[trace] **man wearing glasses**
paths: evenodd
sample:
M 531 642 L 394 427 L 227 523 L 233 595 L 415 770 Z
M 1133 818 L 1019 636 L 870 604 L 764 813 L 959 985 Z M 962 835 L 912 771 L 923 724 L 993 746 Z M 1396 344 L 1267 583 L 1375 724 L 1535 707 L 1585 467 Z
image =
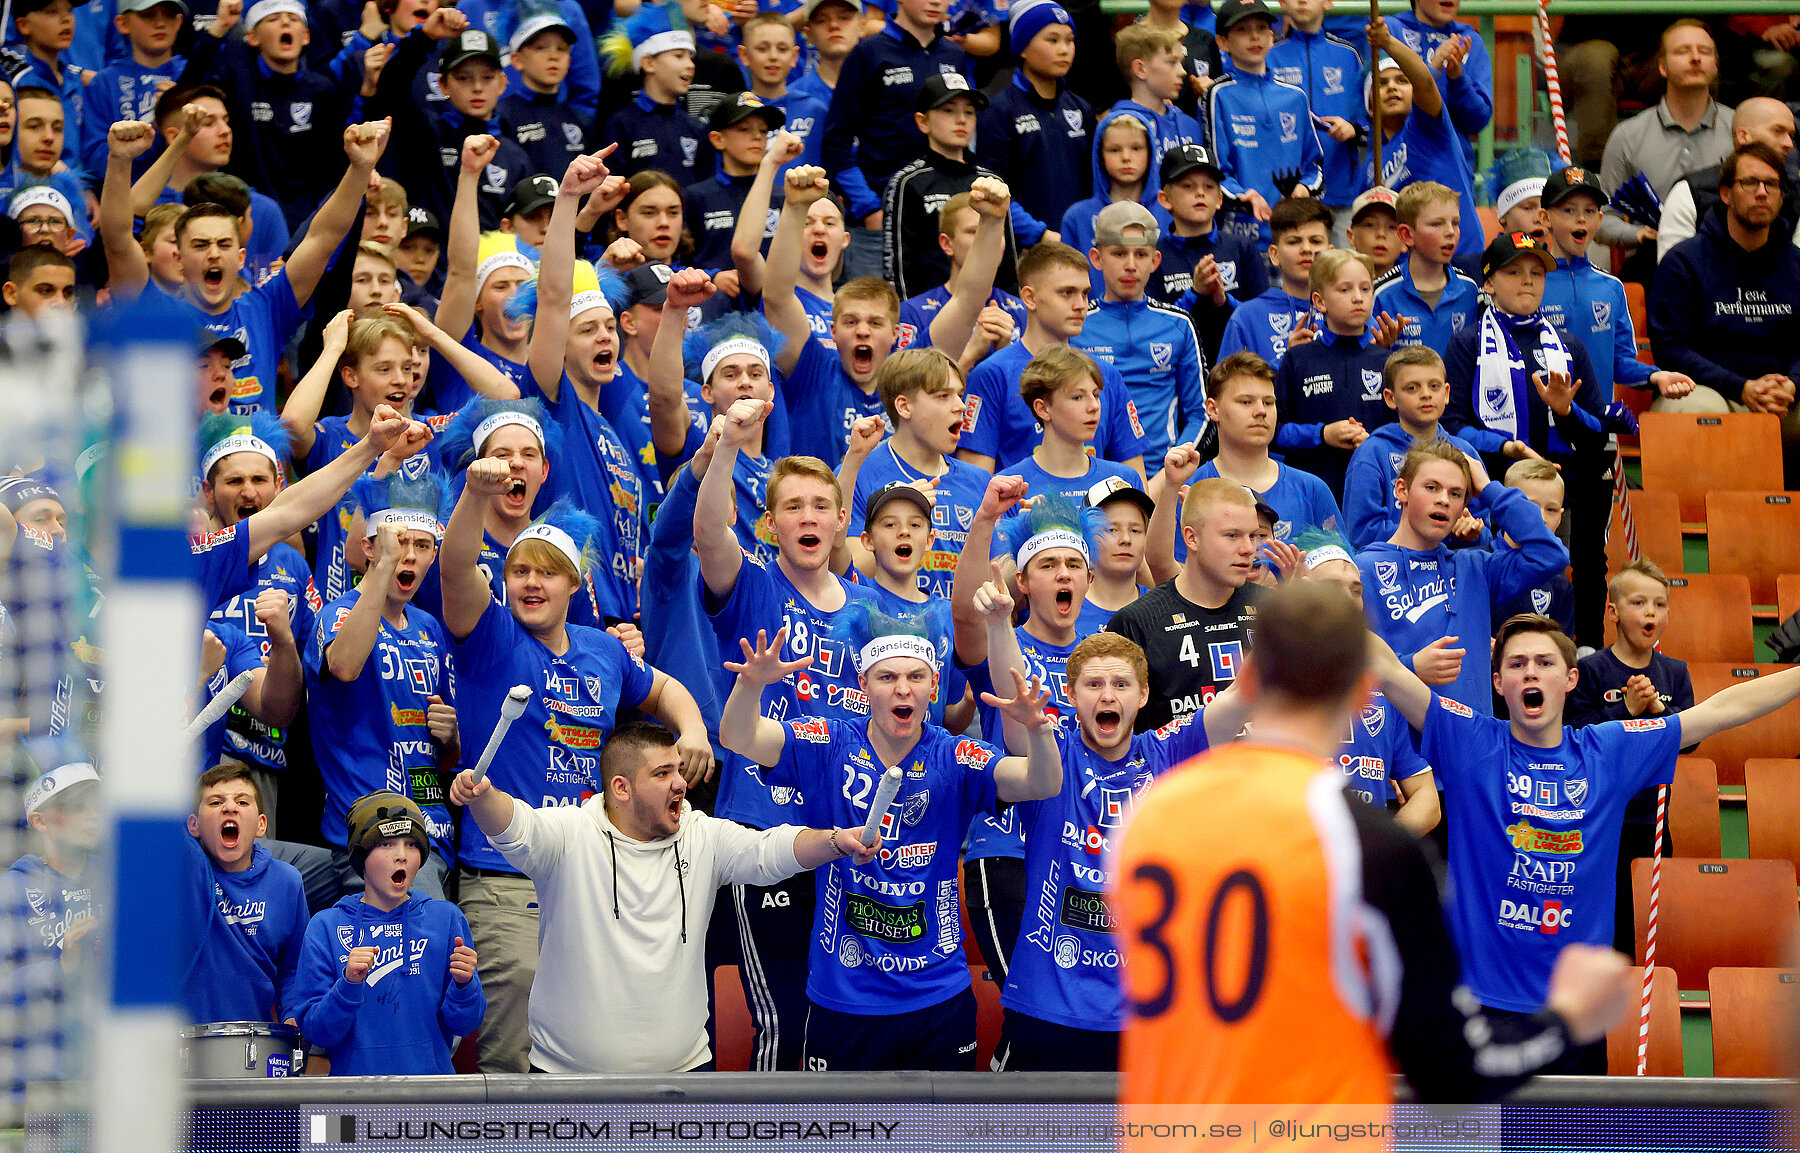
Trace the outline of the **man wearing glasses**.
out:
M 52 187 L 39 185 L 21 188 L 11 197 L 7 214 L 19 225 L 22 246 L 42 245 L 54 248 L 67 256 L 73 257 L 87 246 L 87 242 L 74 228 L 74 208 L 62 192 Z
M 1794 311 L 1800 304 L 1800 254 L 1792 246 L 1792 228 L 1782 216 L 1784 158 L 1767 144 L 1755 141 L 1738 146 L 1720 166 L 1719 206 L 1700 221 L 1696 236 L 1677 245 L 1658 265 L 1649 297 L 1649 328 L 1658 366 L 1687 374 L 1697 383 L 1692 393 L 1680 399 L 1661 398 L 1652 406 L 1658 410 L 1700 412 L 1768 412 L 1781 416 L 1788 486 L 1800 481 L 1800 415 L 1795 407 L 1796 380 L 1800 378 L 1800 335 L 1794 327 Z

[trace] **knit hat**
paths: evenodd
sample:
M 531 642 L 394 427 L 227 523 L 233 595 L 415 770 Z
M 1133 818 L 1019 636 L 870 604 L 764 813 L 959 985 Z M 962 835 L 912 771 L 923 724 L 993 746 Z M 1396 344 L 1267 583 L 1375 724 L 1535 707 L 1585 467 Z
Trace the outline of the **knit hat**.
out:
M 422 810 L 412 799 L 391 790 L 381 790 L 364 795 L 351 804 L 347 817 L 347 845 L 351 867 L 360 875 L 367 857 L 374 847 L 385 840 L 404 837 L 412 838 L 426 857 L 432 850 L 430 834 Z
M 1023 51 L 1040 32 L 1052 25 L 1061 25 L 1072 30 L 1072 20 L 1067 10 L 1052 0 L 1027 0 L 1012 9 L 1009 22 L 1009 34 L 1013 52 L 1017 55 Z

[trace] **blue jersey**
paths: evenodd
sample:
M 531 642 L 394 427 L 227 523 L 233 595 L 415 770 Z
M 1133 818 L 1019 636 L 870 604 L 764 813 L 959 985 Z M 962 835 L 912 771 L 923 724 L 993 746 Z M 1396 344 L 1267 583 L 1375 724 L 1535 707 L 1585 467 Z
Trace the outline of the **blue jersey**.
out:
M 1114 938 L 1115 920 L 1106 897 L 1113 884 L 1112 841 L 1120 837 L 1138 799 L 1158 776 L 1209 747 L 1200 714 L 1186 714 L 1159 730 L 1135 735 L 1119 760 L 1109 760 L 1088 747 L 1074 728 L 1057 734 L 1064 769 L 1060 794 L 1015 806 L 1029 847 L 1026 854 L 1025 913 L 1001 998 L 1006 1009 L 1074 1029 L 1107 1031 L 1122 1029 L 1124 1010 L 1119 974 L 1124 958 Z
M 328 845 L 346 848 L 348 808 L 356 799 L 372 791 L 388 789 L 411 797 L 421 807 L 435 848 L 447 863 L 454 859 L 450 844 L 451 825 L 438 763 L 438 747 L 427 727 L 428 697 L 435 696 L 454 705 L 455 685 L 448 638 L 440 622 L 414 605 L 406 609 L 404 626 L 397 628 L 383 618 L 374 644 L 355 680 L 341 681 L 326 669 L 326 652 L 362 594 L 354 591 L 328 603 L 318 616 L 313 635 L 303 651 L 308 713 L 325 799 L 321 830 Z
M 1269 71 L 1259 75 L 1240 70 L 1227 59 L 1225 73 L 1209 89 L 1207 109 L 1215 157 L 1226 178 L 1221 182 L 1227 195 L 1240 198 L 1250 191 L 1258 192 L 1271 206 L 1282 198 L 1276 175 L 1290 173 L 1317 198 L 1323 192 L 1323 155 L 1305 90 L 1281 81 Z M 1261 232 L 1267 236 L 1267 222 L 1262 222 Z
M 900 310 L 896 349 L 933 347 L 929 327 L 952 296 L 947 284 L 939 286 L 903 301 Z M 1013 341 L 1017 341 L 1025 329 L 1027 318 L 1026 309 L 1020 299 L 1000 289 L 993 289 L 986 303 L 999 307 L 1008 313 L 1014 321 Z
M 1460 207 L 1460 234 L 1456 257 L 1477 259 L 1485 246 L 1485 232 L 1475 204 L 1471 161 L 1465 151 L 1467 144 L 1455 131 L 1447 108 L 1432 118 L 1415 103 L 1398 133 L 1382 141 L 1381 168 L 1386 186 L 1398 191 L 1417 181 L 1435 181 L 1458 192 Z M 1374 169 L 1365 164 L 1363 174 L 1366 179 Z
M 1403 255 L 1388 273 L 1378 278 L 1372 314 L 1377 316 L 1384 312 L 1403 320 L 1400 337 L 1394 346 L 1422 345 L 1441 351 L 1448 348 L 1451 339 L 1473 320 L 1478 308 L 1480 288 L 1472 279 L 1452 265 L 1445 268 L 1447 282 L 1441 291 L 1435 305 L 1428 303 L 1417 288 L 1412 276 L 1409 256 Z
M 1076 645 L 1058 646 L 1035 638 L 1021 625 L 1014 629 L 1028 679 L 1036 677 L 1049 696 L 1045 708 L 1060 733 L 1075 732 L 1077 725 L 1073 704 L 1067 689 L 1066 661 Z M 997 857 L 1023 858 L 1025 852 L 1023 828 L 1015 810 L 1009 808 L 1004 814 L 979 816 L 969 827 L 964 857 L 969 860 Z M 990 663 L 985 662 L 968 670 L 968 678 L 978 697 L 985 691 L 1003 697 L 1011 696 L 1013 689 L 1010 676 L 1004 674 L 997 688 Z M 998 710 L 982 702 L 978 706 L 983 733 L 998 738 L 1004 731 Z M 1087 634 L 1077 631 L 1076 643 Z
M 1278 464 L 1278 478 L 1273 486 L 1256 495 L 1274 510 L 1278 518 L 1274 528 L 1275 539 L 1290 541 L 1313 529 L 1338 532 L 1341 521 L 1339 510 L 1327 486 L 1316 476 L 1284 464 Z M 1207 462 L 1195 473 L 1194 480 L 1219 477 L 1216 460 Z M 1186 556 L 1185 541 L 1178 538 L 1179 559 Z
M 1114 477 L 1124 480 L 1134 488 L 1140 488 L 1144 481 L 1135 471 L 1124 465 L 1090 456 L 1085 459 L 1086 471 L 1079 477 L 1054 476 L 1039 465 L 1032 455 L 996 471 L 996 475 L 1018 476 L 1027 480 L 1029 496 L 1053 492 L 1058 493 L 1078 508 L 1083 507 L 1088 489 L 1100 481 Z
M 217 605 L 211 613 L 212 620 L 229 620 L 237 624 L 258 648 L 265 662 L 270 649 L 265 626 L 255 616 L 255 599 L 265 589 L 278 589 L 288 594 L 288 616 L 296 646 L 305 644 L 311 636 L 315 615 L 324 603 L 313 583 L 311 571 L 301 553 L 284 543 L 276 543 L 259 562 L 254 587 Z M 236 705 L 228 712 L 224 741 L 231 756 L 260 767 L 277 770 L 286 768 L 286 730 L 268 725 Z
M 1636 337 L 1621 280 L 1593 266 L 1584 255 L 1557 261 L 1557 271 L 1547 277 L 1540 311 L 1555 326 L 1565 343 L 1577 339 L 1587 351 L 1601 396 L 1612 397 L 1614 382 L 1637 388 L 1647 387 L 1654 367 L 1638 359 Z
M 1383 399 L 1384 367 L 1388 352 L 1366 332 L 1346 337 L 1326 328 L 1313 340 L 1291 350 L 1277 370 L 1275 385 L 1278 422 L 1273 447 L 1289 463 L 1322 479 L 1335 495 L 1342 495 L 1349 453 L 1324 444 L 1323 433 L 1326 425 L 1352 417 L 1368 431 L 1393 421 L 1394 415 Z
M 246 354 L 233 362 L 229 405 L 233 413 L 249 413 L 264 409 L 276 411 L 277 370 L 287 343 L 307 314 L 296 298 L 285 270 L 234 299 L 222 314 L 205 314 L 183 298 L 175 298 L 194 312 L 197 325 L 213 333 L 234 337 L 245 345 Z
M 834 302 L 830 297 L 821 297 L 802 287 L 796 287 L 796 296 L 806 316 L 816 344 L 832 358 L 836 358 L 835 345 L 832 341 L 831 332 Z
M 1422 734 L 1421 751 L 1443 779 L 1449 831 L 1449 918 L 1469 988 L 1484 1006 L 1531 1013 L 1544 1003 L 1556 954 L 1568 943 L 1612 943 L 1619 838 L 1626 804 L 1639 789 L 1672 782 L 1682 728 L 1679 717 L 1646 717 L 1563 730 L 1561 744 L 1551 748 L 1530 747 L 1514 739 L 1506 722 L 1480 715 L 1481 710 L 1434 694 Z
M 251 587 L 253 582 L 249 557 L 249 538 L 246 523 L 241 521 L 235 525 L 199 536 L 189 536 L 189 548 L 199 567 L 199 592 L 203 603 L 217 604 Z M 21 555 L 15 550 L 14 557 Z
M 108 160 L 107 136 L 112 123 L 124 120 L 153 121 L 156 100 L 168 85 L 178 81 L 187 63 L 182 57 L 174 56 L 165 64 L 148 69 L 129 57 L 99 70 L 88 83 L 84 94 L 85 114 L 79 123 L 79 143 L 82 166 L 96 181 L 104 176 Z M 140 177 L 153 161 L 149 153 L 133 165 L 133 178 Z M 77 124 L 66 122 L 65 135 L 76 134 Z
M 783 660 L 795 660 L 811 654 L 813 664 L 763 689 L 761 714 L 776 720 L 816 714 L 851 720 L 866 718 L 868 709 L 847 643 L 839 636 L 836 622 L 843 609 L 823 610 L 810 603 L 786 576 L 779 563 L 745 557 L 730 594 L 721 601 L 709 592 L 703 594 L 721 654 L 738 654 L 740 639 L 754 640 L 765 629 L 771 641 L 782 627 L 788 630 Z M 721 773 L 716 815 L 761 829 L 795 821 L 795 789 L 788 787 L 770 789 L 759 766 L 738 754 L 730 754 Z M 866 590 L 839 580 L 848 598 L 871 599 Z M 734 675 L 719 670 L 721 696 L 729 694 Z
M 1431 769 L 1419 753 L 1406 720 L 1387 702 L 1380 690 L 1373 690 L 1352 724 L 1337 760 L 1350 789 L 1366 803 L 1379 808 L 1394 796 L 1392 784 Z
M 489 769 L 495 786 L 537 808 L 579 804 L 603 788 L 599 754 L 615 725 L 620 708 L 638 707 L 650 694 L 655 673 L 627 651 L 617 638 L 599 629 L 568 625 L 568 649 L 558 656 L 519 625 L 508 610 L 490 602 L 469 636 L 455 646 L 456 669 L 467 689 L 459 713 L 459 728 L 470 736 L 463 750 L 477 757 L 499 719 L 501 703 L 510 687 L 522 684 L 533 690 L 525 710 L 509 729 Z M 457 860 L 469 867 L 512 870 L 474 821 L 464 821 Z
M 1220 362 L 1237 352 L 1248 351 L 1257 354 L 1274 368 L 1278 368 L 1287 351 L 1289 338 L 1293 330 L 1313 315 L 1310 299 L 1291 295 L 1277 282 L 1259 296 L 1244 302 L 1233 312 L 1225 328 L 1218 354 Z
M 807 341 L 792 369 L 784 376 L 779 391 L 788 408 L 794 453 L 819 457 L 835 469 L 841 463 L 853 424 L 863 416 L 886 416 L 878 393 L 872 388 L 866 392 L 852 381 L 844 370 L 835 348 L 823 346 L 818 340 Z
M 829 105 L 829 93 L 822 99 L 809 90 L 790 86 L 784 95 L 764 102 L 783 111 L 786 119 L 782 129 L 801 139 L 803 149 L 801 155 L 778 170 L 775 177 L 775 188 L 785 188 L 785 178 L 788 171 L 797 166 L 816 166 L 821 164 L 823 129 Z
M 358 578 L 347 559 L 348 537 L 358 509 L 352 497 L 345 495 L 333 509 L 317 521 L 318 538 L 315 550 L 315 575 L 323 601 L 336 600 L 354 587 Z M 350 416 L 327 416 L 316 422 L 314 442 L 307 455 L 305 471 L 310 474 L 325 466 L 356 445 L 361 438 L 349 428 Z M 436 466 L 440 449 L 435 438 L 424 450 L 403 462 L 399 470 L 411 479 L 421 476 Z M 366 472 L 373 473 L 378 462 L 372 462 Z
M 932 551 L 917 575 L 919 588 L 931 596 L 950 597 L 956 564 L 989 480 L 988 474 L 961 460 L 946 458 L 944 472 L 939 476 L 933 504 L 932 522 L 934 534 Z M 859 473 L 850 511 L 849 536 L 859 536 L 864 530 L 863 510 L 869 496 L 887 484 L 899 481 L 916 482 L 926 478 L 899 459 L 889 438 L 868 456 Z
M 595 587 L 607 616 L 628 618 L 636 614 L 638 581 L 644 548 L 643 534 L 647 519 L 647 493 L 636 458 L 608 420 L 582 400 L 565 372 L 556 401 L 550 401 L 535 385 L 524 393 L 541 399 L 564 432 L 564 452 L 552 470 L 545 498 L 551 500 L 566 496 L 601 518 L 602 531 L 597 542 L 607 571 L 595 575 Z
M 205 684 L 205 700 L 198 702 L 201 709 L 236 677 L 245 671 L 254 671 L 263 667 L 259 646 L 250 639 L 236 620 L 208 620 L 206 628 L 225 648 L 224 663 Z M 226 717 L 222 716 L 208 727 L 200 739 L 201 755 L 199 771 L 204 771 L 219 763 L 225 740 Z
M 983 360 L 968 377 L 964 426 L 958 447 L 993 459 L 997 468 L 1004 468 L 1030 456 L 1043 437 L 1035 417 L 1019 394 L 1020 377 L 1033 356 L 1022 340 L 1011 343 Z M 1145 455 L 1145 432 L 1129 388 L 1112 364 L 1099 359 L 1102 380 L 1100 425 L 1089 447 L 1096 457 L 1122 463 Z
M 277 1021 L 288 1015 L 282 998 L 295 974 L 309 917 L 301 876 L 292 865 L 274 859 L 262 844 L 254 844 L 248 868 L 235 873 L 217 869 L 194 838 L 183 837 L 182 861 L 174 881 L 190 898 L 182 913 L 200 919 L 193 943 L 195 952 L 183 983 L 183 1006 L 193 1021 Z
M 866 1016 L 897 1014 L 942 1004 L 970 988 L 968 969 L 962 953 L 957 848 L 971 817 L 996 809 L 995 765 L 1004 755 L 997 747 L 926 724 L 917 745 L 901 762 L 905 779 L 879 829 L 886 841 L 877 860 L 863 866 L 841 858 L 820 869 L 806 992 L 811 1001 L 836 1011 Z M 869 818 L 869 803 L 885 767 L 868 741 L 868 721 L 806 715 L 787 719 L 781 762 L 766 773 L 771 784 L 804 792 L 810 825 L 860 828 Z
M 1114 366 L 1129 388 L 1142 428 L 1146 460 L 1160 463 L 1172 443 L 1190 441 L 1198 436 L 1204 421 L 1206 363 L 1191 321 L 1184 312 L 1141 298 L 1135 301 L 1098 300 L 1091 304 L 1082 331 L 1069 342 L 1072 346 Z

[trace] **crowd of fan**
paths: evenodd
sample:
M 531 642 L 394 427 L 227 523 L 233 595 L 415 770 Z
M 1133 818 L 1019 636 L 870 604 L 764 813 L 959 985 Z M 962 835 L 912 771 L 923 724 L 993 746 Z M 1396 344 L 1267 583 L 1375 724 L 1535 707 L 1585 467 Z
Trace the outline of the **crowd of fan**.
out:
M 11 83 L 0 82 L 6 303 L 25 326 L 58 309 L 138 308 L 197 337 L 197 556 L 209 609 L 195 709 L 247 673 L 245 695 L 199 742 L 191 851 L 175 884 L 198 938 L 185 1001 L 193 1019 L 292 1022 L 334 1073 L 448 1072 L 455 1040 L 475 1032 L 485 1072 L 708 1068 L 708 974 L 736 963 L 757 1025 L 757 1068 L 960 1068 L 973 1063 L 975 1008 L 960 944 L 964 915 L 1005 994 L 1004 1068 L 1113 1067 L 1125 1002 L 1105 903 L 1111 840 L 1153 776 L 1242 728 L 1235 693 L 1260 585 L 1302 576 L 1343 583 L 1408 669 L 1462 710 L 1494 712 L 1485 639 L 1517 612 L 1547 616 L 1585 648 L 1570 724 L 1653 717 L 1693 704 L 1684 667 L 1657 652 L 1669 584 L 1642 562 L 1608 580 L 1604 546 L 1619 384 L 1678 410 L 1775 412 L 1795 434 L 1793 112 L 1768 96 L 1716 105 L 1717 56 L 1706 25 L 1681 19 L 1659 41 L 1663 101 L 1615 130 L 1599 172 L 1523 148 L 1497 170 L 1498 237 L 1485 243 L 1471 141 L 1494 114 L 1489 50 L 1448 0 L 1377 22 L 1318 0 L 1160 1 L 1114 34 L 1051 0 L 736 3 L 545 0 L 256 0 L 14 1 Z M 40 766 L 25 807 L 41 846 L 4 875 L 13 1002 L 69 996 L 108 924 L 96 877 L 98 772 L 68 747 L 94 735 L 105 677 L 93 630 L 104 583 L 82 564 L 94 446 L 77 467 L 15 454 L 0 488 L 7 582 L 0 627 L 15 665 L 5 730 Z M 1453 821 L 1405 720 L 1376 697 L 1339 758 L 1353 792 L 1451 847 L 1486 830 Z M 1585 940 L 1613 940 L 1615 807 L 1569 795 L 1531 819 L 1603 829 L 1580 889 L 1557 873 L 1567 841 L 1514 836 L 1534 894 L 1562 893 Z M 1470 986 L 1496 1011 L 1535 1010 L 1543 974 L 1504 947 L 1468 941 Z M 1639 360 L 1623 283 L 1597 265 L 1649 246 L 1651 365 Z M 26 591 L 74 577 L 54 638 L 33 627 Z M 1640 172 L 1669 206 L 1661 223 L 1633 219 L 1612 194 Z M 472 771 L 514 685 L 529 692 L 484 776 Z M 14 1084 L 63 1071 L 56 1045 L 19 1065 Z M 870 800 L 891 771 L 901 793 L 869 835 Z M 48 691 L 23 673 L 48 649 L 59 663 Z M 1620 860 L 1650 840 L 1633 809 Z

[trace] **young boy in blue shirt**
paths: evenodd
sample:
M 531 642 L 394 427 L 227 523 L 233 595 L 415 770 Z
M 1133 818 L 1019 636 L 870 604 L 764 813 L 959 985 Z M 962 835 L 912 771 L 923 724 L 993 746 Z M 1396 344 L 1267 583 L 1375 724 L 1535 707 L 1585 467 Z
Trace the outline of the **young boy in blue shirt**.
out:
M 1010 40 L 1017 62 L 1011 82 L 990 97 L 990 105 L 979 117 L 976 145 L 978 162 L 1017 190 L 1019 204 L 1030 216 L 1047 224 L 1060 223 L 1071 205 L 1091 195 L 1094 114 L 1089 104 L 1065 82 L 1075 57 L 1075 32 L 1069 12 L 1053 0 L 1025 0 L 1012 6 L 1009 19 Z
M 1177 146 L 1163 156 L 1157 199 L 1172 221 L 1157 243 L 1160 261 L 1146 291 L 1151 300 L 1188 312 L 1205 350 L 1216 356 L 1225 326 L 1238 304 L 1261 295 L 1268 287 L 1267 260 L 1242 232 L 1220 229 L 1216 219 L 1223 201 L 1222 172 L 1206 148 L 1198 144 Z
M 1428 62 L 1455 129 L 1463 138 L 1460 145 L 1465 159 L 1472 163 L 1474 154 L 1470 139 L 1487 126 L 1493 116 L 1494 90 L 1491 55 L 1479 32 L 1473 25 L 1457 20 L 1461 0 L 1413 0 L 1411 10 L 1385 17 L 1391 31 Z
M 1020 376 L 1018 393 L 1042 429 L 1042 440 L 1026 458 L 999 470 L 998 475 L 1023 477 L 1033 496 L 1056 491 L 1074 507 L 1080 508 L 1090 490 L 1111 476 L 1136 489 L 1142 478 L 1130 467 L 1093 455 L 1091 445 L 1100 427 L 1105 380 L 1098 362 L 1084 352 L 1063 344 L 1050 344 L 1030 359 Z
M 1395 415 L 1393 421 L 1376 426 L 1352 454 L 1345 475 L 1343 503 L 1347 539 L 1358 551 L 1392 536 L 1400 518 L 1393 485 L 1407 454 L 1416 443 L 1448 442 L 1468 456 L 1476 451 L 1464 441 L 1444 432 L 1438 423 L 1446 410 L 1448 391 L 1443 359 L 1433 347 L 1419 345 L 1397 346 L 1384 361 L 1382 399 Z
M 1283 17 L 1282 35 L 1267 52 L 1266 63 L 1276 81 L 1302 89 L 1313 116 L 1321 150 L 1322 197 L 1341 216 L 1359 191 L 1358 152 L 1360 142 L 1369 132 L 1368 109 L 1361 97 L 1362 58 L 1357 46 L 1324 29 L 1325 15 L 1331 0 L 1280 0 Z
M 1323 156 L 1305 91 L 1275 78 L 1267 60 L 1273 41 L 1274 14 L 1263 0 L 1226 0 L 1218 13 L 1218 34 L 1227 54 L 1226 76 L 1213 85 L 1207 97 L 1212 144 L 1225 177 L 1225 191 L 1243 204 L 1260 224 L 1263 239 L 1268 239 L 1271 207 L 1285 196 L 1314 197 L 1323 192 Z
M 1160 460 L 1171 443 L 1196 438 L 1203 423 L 1205 363 L 1192 323 L 1181 311 L 1145 299 L 1146 286 L 1159 261 L 1156 245 L 1161 233 L 1154 218 L 1141 204 L 1111 204 L 1096 217 L 1095 239 L 1088 258 L 1105 283 L 1105 292 L 1071 345 L 1111 364 L 1127 382 L 1144 429 L 1145 455 L 1151 461 Z
M 1111 203 L 1140 203 L 1155 215 L 1164 212 L 1157 200 L 1156 183 L 1152 170 L 1155 148 L 1155 125 L 1148 111 L 1123 101 L 1101 117 L 1096 129 L 1092 162 L 1094 195 L 1071 205 L 1063 215 L 1059 232 L 1063 242 L 1085 253 L 1092 244 L 1095 217 Z M 1090 280 L 1095 294 L 1105 290 L 1096 270 Z
M 1320 477 L 1341 501 L 1349 455 L 1364 441 L 1370 429 L 1390 419 L 1382 397 L 1382 371 L 1387 354 L 1369 326 L 1373 288 L 1370 258 L 1348 249 L 1329 249 L 1316 256 L 1309 271 L 1312 304 L 1323 316 L 1323 326 L 1314 338 L 1288 350 L 1276 373 L 1276 392 L 1281 421 L 1276 431 L 1275 445 L 1290 465 Z
M 80 128 L 80 151 L 83 170 L 97 177 L 105 172 L 107 151 L 106 136 L 111 124 L 121 120 L 152 121 L 157 97 L 165 86 L 179 79 L 186 62 L 174 53 L 176 41 L 187 20 L 185 0 L 119 0 L 114 23 L 129 45 L 128 57 L 99 70 L 87 85 L 84 99 L 91 114 L 83 118 Z
M 1232 313 L 1220 342 L 1219 355 L 1222 359 L 1240 351 L 1250 351 L 1277 368 L 1292 344 L 1310 338 L 1312 315 L 1310 271 L 1316 256 L 1331 246 L 1332 211 L 1321 202 L 1311 197 L 1291 197 L 1278 203 L 1270 214 L 1269 226 L 1273 241 L 1267 253 L 1278 274 L 1278 282 L 1256 297 L 1243 303 Z
M 16 0 L 11 7 L 12 25 L 23 50 L 24 64 L 9 76 L 12 88 L 41 87 L 56 95 L 61 102 L 67 119 L 67 131 L 62 143 L 61 160 L 80 176 L 82 171 L 78 145 L 85 121 L 85 80 L 81 69 L 67 58 L 75 30 L 74 6 L 70 0 Z
M 1572 633 L 1575 626 L 1575 605 L 1572 585 L 1565 573 L 1557 572 L 1539 584 L 1508 599 L 1495 601 L 1491 616 L 1495 631 L 1510 617 L 1519 613 L 1533 613 L 1551 618 L 1566 632 Z M 1523 492 L 1540 511 L 1547 530 L 1554 534 L 1559 531 L 1564 515 L 1565 485 L 1555 465 L 1543 460 L 1527 459 L 1512 462 L 1503 478 L 1507 487 Z M 1503 534 L 1493 542 L 1496 549 L 1514 547 L 1511 539 Z
M 1187 89 L 1183 32 L 1138 22 L 1120 30 L 1114 38 L 1117 64 L 1129 87 L 1129 97 L 1115 104 L 1108 114 L 1122 110 L 1135 110 L 1147 117 L 1152 130 L 1152 150 L 1147 171 L 1154 173 L 1164 154 L 1180 143 L 1205 143 L 1202 124 L 1172 103 Z
M 819 165 L 820 161 L 824 127 L 829 101 L 788 82 L 799 53 L 794 26 L 786 16 L 773 11 L 762 11 L 743 24 L 742 32 L 743 42 L 738 51 L 750 91 L 765 104 L 777 109 L 785 116 L 784 129 L 799 139 L 802 145 L 800 156 L 789 164 Z M 785 177 L 785 166 L 776 176 L 777 182 Z
M 1466 142 L 1458 136 L 1443 98 L 1433 82 L 1429 67 L 1409 45 L 1391 35 L 1385 22 L 1372 23 L 1369 28 L 1370 47 L 1376 54 L 1376 76 L 1370 96 L 1383 123 L 1379 161 L 1383 184 L 1400 192 L 1415 181 L 1430 180 L 1456 191 L 1461 205 L 1458 262 L 1471 267 L 1478 261 L 1485 233 L 1475 207 L 1471 161 L 1465 152 Z
M 1417 181 L 1404 188 L 1395 199 L 1394 211 L 1403 252 L 1387 275 L 1382 277 L 1376 287 L 1376 309 L 1401 318 L 1398 346 L 1419 345 L 1441 351 L 1475 318 L 1480 290 L 1475 281 L 1452 264 L 1461 246 L 1463 215 L 1458 191 L 1433 181 Z

